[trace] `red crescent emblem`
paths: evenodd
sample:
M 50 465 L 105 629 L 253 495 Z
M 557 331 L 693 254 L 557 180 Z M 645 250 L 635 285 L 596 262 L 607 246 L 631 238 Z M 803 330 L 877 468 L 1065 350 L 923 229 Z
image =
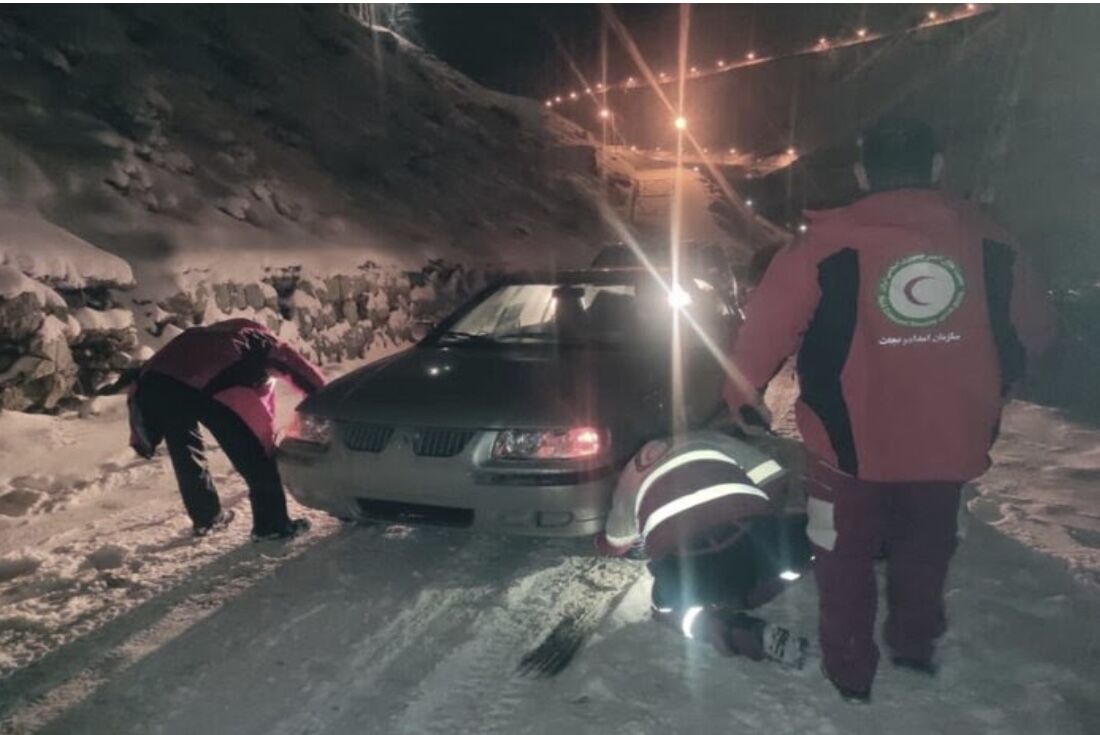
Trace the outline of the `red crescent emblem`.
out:
M 903 289 L 903 293 L 910 302 L 918 306 L 928 306 L 929 303 L 917 299 L 913 293 L 913 290 L 917 284 L 925 280 L 931 280 L 934 278 L 930 276 L 917 276 L 906 283 Z

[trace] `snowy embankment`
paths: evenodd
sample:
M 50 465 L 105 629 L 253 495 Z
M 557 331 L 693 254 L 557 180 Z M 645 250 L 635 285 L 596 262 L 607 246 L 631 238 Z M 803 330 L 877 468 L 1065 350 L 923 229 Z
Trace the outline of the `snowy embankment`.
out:
M 597 212 L 609 186 L 598 176 L 598 148 L 585 131 L 532 100 L 488 91 L 390 31 L 366 28 L 332 6 L 117 6 L 81 5 L 50 10 L 5 5 L 0 11 L 0 266 L 25 275 L 30 283 L 0 273 L 0 408 L 52 412 L 108 383 L 184 327 L 232 317 L 255 318 L 320 362 L 354 359 L 410 338 L 417 321 L 441 318 L 480 285 L 486 270 L 584 265 L 605 233 Z M 605 171 L 627 165 L 617 158 L 602 165 Z
M 745 732 L 876 733 L 889 721 L 891 733 L 1092 733 L 1100 724 L 1094 684 L 1100 677 L 1099 607 L 1093 589 L 1100 563 L 1094 537 L 1100 506 L 1093 479 L 1100 470 L 1100 431 L 1063 420 L 1053 411 L 1020 402 L 1010 406 L 997 453 L 1002 464 L 982 480 L 971 506 L 986 523 L 973 523 L 949 582 L 951 629 L 942 646 L 943 672 L 931 682 L 883 667 L 870 710 L 842 705 L 811 664 L 803 673 L 721 658 L 648 621 L 648 584 L 641 568 L 607 567 L 595 580 L 609 587 L 634 585 L 572 667 L 555 680 L 533 681 L 515 676 L 515 665 L 592 587 L 579 574 L 592 565 L 585 542 L 548 542 L 399 526 L 356 528 L 314 515 L 315 532 L 289 545 L 249 544 L 246 490 L 218 453 L 213 459 L 220 492 L 240 516 L 228 531 L 202 540 L 191 539 L 167 460 L 139 461 L 126 450 L 123 405 L 113 399 L 98 403 L 99 414 L 85 418 L 0 414 L 0 451 L 22 462 L 0 468 L 0 664 L 0 732 L 164 733 L 433 732 L 555 732 L 644 733 L 709 731 L 719 722 Z M 765 614 L 812 636 L 817 598 L 808 580 L 769 607 Z M 1053 436 L 1064 451 L 1046 447 Z

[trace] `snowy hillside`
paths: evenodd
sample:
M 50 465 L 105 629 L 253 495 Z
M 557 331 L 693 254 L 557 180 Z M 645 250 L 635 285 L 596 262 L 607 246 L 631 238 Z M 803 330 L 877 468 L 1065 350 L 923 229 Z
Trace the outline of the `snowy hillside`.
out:
M 361 356 L 376 339 L 388 343 L 407 339 L 412 322 L 448 308 L 479 282 L 473 272 L 497 268 L 584 264 L 604 236 L 595 205 L 601 196 L 595 150 L 584 132 L 532 101 L 489 92 L 388 31 L 371 31 L 330 6 L 191 6 L 186 9 L 146 6 L 5 7 L 0 21 L 0 262 L 62 293 L 72 307 L 132 310 L 137 327 L 113 331 L 110 348 L 121 357 L 107 363 L 102 345 L 66 344 L 76 367 L 58 357 L 56 388 L 48 397 L 11 394 L 7 408 L 52 407 L 76 375 L 85 391 L 105 381 L 112 371 L 142 357 L 138 344 L 155 347 L 178 328 L 231 315 L 253 316 L 310 348 L 317 360 Z M 11 384 L 26 385 L 56 364 L 13 365 L 11 361 L 47 351 L 34 347 L 41 324 L 15 329 L 0 302 L 0 371 Z

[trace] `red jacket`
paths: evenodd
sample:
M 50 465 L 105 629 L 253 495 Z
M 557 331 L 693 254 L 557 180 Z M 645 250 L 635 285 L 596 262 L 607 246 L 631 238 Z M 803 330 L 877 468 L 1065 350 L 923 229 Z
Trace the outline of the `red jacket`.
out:
M 284 377 L 305 393 L 310 394 L 324 386 L 324 378 L 320 371 L 294 349 L 280 340 L 262 325 L 247 319 L 232 319 L 207 326 L 190 328 L 171 340 L 145 364 L 142 371 L 164 374 L 207 394 L 236 412 L 245 422 L 269 452 L 274 450 L 274 387 L 269 377 Z M 149 452 L 149 447 L 138 448 L 133 442 L 142 442 L 131 411 L 132 443 L 139 452 Z
M 975 205 L 937 191 L 910 189 L 873 194 L 843 209 L 808 213 L 809 230 L 802 240 L 778 254 L 748 305 L 732 360 L 752 388 L 762 391 L 788 356 L 797 352 L 801 398 L 795 410 L 807 451 L 849 475 L 872 481 L 966 481 L 986 471 L 1007 387 L 1022 376 L 1027 362 L 1047 346 L 1053 334 L 1053 315 L 1048 299 L 1007 234 Z M 729 382 L 724 395 L 733 410 L 756 399 L 746 387 Z

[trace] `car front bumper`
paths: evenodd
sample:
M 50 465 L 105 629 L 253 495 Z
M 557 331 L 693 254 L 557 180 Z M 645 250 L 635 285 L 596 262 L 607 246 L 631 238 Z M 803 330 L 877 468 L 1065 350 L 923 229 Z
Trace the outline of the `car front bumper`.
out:
M 291 495 L 301 503 L 345 519 L 440 523 L 467 526 L 480 530 L 538 536 L 568 537 L 592 535 L 603 530 L 617 474 L 609 467 L 538 469 L 517 465 L 505 467 L 484 463 L 495 432 L 482 432 L 458 455 L 451 457 L 418 457 L 406 446 L 396 441 L 379 453 L 352 451 L 337 440 L 325 448 L 291 439 L 281 442 L 277 454 L 280 474 Z

